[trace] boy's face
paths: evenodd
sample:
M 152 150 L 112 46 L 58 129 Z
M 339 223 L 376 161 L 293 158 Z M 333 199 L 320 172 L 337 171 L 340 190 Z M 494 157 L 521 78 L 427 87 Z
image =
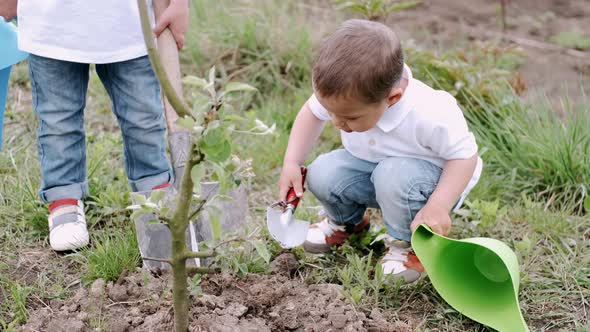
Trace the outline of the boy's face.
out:
M 378 103 L 368 104 L 355 98 L 347 97 L 333 97 L 323 98 L 319 93 L 315 93 L 320 103 L 327 109 L 331 116 L 334 126 L 346 132 L 364 132 L 375 127 L 385 110 L 397 102 L 401 97 L 403 91 L 399 88 L 394 88 L 386 99 Z

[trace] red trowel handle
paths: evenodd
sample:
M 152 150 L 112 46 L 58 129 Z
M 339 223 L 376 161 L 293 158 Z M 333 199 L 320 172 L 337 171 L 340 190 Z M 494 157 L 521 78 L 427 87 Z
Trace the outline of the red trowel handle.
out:
M 286 199 L 286 203 L 291 205 L 293 206 L 293 210 L 296 208 L 299 203 L 301 198 L 296 196 L 295 190 L 292 186 L 288 192 Z M 302 166 L 301 168 L 302 180 L 302 184 L 303 190 L 305 193 L 305 182 L 307 171 L 306 167 Z

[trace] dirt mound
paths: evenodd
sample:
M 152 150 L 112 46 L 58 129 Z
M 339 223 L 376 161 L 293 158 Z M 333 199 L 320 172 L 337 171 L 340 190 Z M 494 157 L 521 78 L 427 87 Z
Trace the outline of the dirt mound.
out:
M 389 323 L 379 310 L 375 309 L 370 313 L 358 312 L 342 295 L 340 286 L 332 284 L 307 285 L 296 279 L 292 279 L 285 273 L 266 275 L 251 275 L 242 279 L 226 273 L 204 277 L 200 285 L 201 291 L 191 295 L 191 331 L 215 331 L 219 332 L 252 331 L 412 331 L 410 324 L 403 322 Z M 95 281 L 89 289 L 80 288 L 74 296 L 68 300 L 52 299 L 46 307 L 33 311 L 27 324 L 21 327 L 21 331 L 88 331 L 98 328 L 112 332 L 131 331 L 173 331 L 173 316 L 170 287 L 167 274 L 162 276 L 142 271 L 122 278 L 116 283 L 106 283 L 101 279 Z

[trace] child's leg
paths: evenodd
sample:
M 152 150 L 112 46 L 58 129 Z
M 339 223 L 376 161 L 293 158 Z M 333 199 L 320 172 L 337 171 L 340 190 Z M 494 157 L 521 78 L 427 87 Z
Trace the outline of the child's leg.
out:
M 48 220 L 50 233 L 49 238 L 51 247 L 57 251 L 72 250 L 86 246 L 89 240 L 83 206 L 81 199 L 88 195 L 88 185 L 86 177 L 86 159 L 85 136 L 83 120 L 89 68 L 87 64 L 74 63 L 30 55 L 29 65 L 34 109 L 39 119 L 37 134 L 38 142 L 38 150 L 42 179 L 40 196 L 43 201 L 50 202 Z
M 57 60 L 31 55 L 28 60 L 29 64 L 33 102 L 33 107 L 39 119 L 37 134 L 38 140 L 38 153 L 41 170 L 42 180 L 40 196 L 43 201 L 50 202 L 68 198 L 75 199 L 80 199 L 88 194 L 88 185 L 86 177 L 86 151 L 84 126 L 83 122 L 84 118 L 85 99 L 88 83 L 88 65 Z
M 318 223 L 311 225 L 303 246 L 307 252 L 316 253 L 329 252 L 331 247 L 342 244 L 354 233 L 359 233 L 369 228 L 370 224 L 368 219 L 363 217 L 367 207 L 377 207 L 374 187 L 371 181 L 371 175 L 377 164 L 358 159 L 345 150 L 336 150 L 318 157 L 308 168 L 307 184 L 310 190 L 322 204 L 327 215 L 325 219 Z
M 159 84 L 151 67 L 148 56 L 121 62 L 97 65 L 97 72 L 112 100 L 114 113 L 116 114 L 122 133 L 124 141 L 124 154 L 127 174 L 132 191 L 146 191 L 172 181 L 172 172 L 170 163 L 167 156 L 165 138 L 166 128 Z
M 423 160 L 410 158 L 389 158 L 380 162 L 373 172 L 372 179 L 375 186 L 376 198 L 382 211 L 384 220 L 388 230 L 389 235 L 398 240 L 410 241 L 411 235 L 410 225 L 416 215 L 424 206 L 435 189 L 443 170 L 433 164 Z
M 329 219 L 339 225 L 355 225 L 361 222 L 367 207 L 378 207 L 375 198 L 375 189 L 371 179 L 371 175 L 377 164 L 362 160 L 355 157 L 345 150 L 341 149 L 324 154 L 318 157 L 308 168 L 307 182 L 309 189 L 322 204 Z

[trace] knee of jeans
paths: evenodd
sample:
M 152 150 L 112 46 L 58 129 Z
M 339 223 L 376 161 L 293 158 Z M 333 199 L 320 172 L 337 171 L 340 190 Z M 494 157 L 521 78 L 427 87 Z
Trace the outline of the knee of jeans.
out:
M 307 185 L 310 192 L 320 200 L 328 200 L 331 196 L 338 185 L 336 179 L 339 177 L 335 173 L 338 171 L 333 158 L 330 158 L 329 154 L 324 154 L 316 158 L 307 168 Z
M 440 174 L 440 170 L 435 165 L 424 167 L 427 162 L 422 160 L 409 158 L 389 158 L 380 162 L 372 174 L 372 179 L 375 186 L 375 190 L 377 199 L 398 200 L 406 201 L 409 200 L 421 200 L 428 199 L 436 187 Z
M 315 160 L 307 167 L 307 186 L 310 192 L 320 200 L 328 198 L 330 194 L 330 182 L 325 175 L 326 169 L 326 165 L 323 154 Z

